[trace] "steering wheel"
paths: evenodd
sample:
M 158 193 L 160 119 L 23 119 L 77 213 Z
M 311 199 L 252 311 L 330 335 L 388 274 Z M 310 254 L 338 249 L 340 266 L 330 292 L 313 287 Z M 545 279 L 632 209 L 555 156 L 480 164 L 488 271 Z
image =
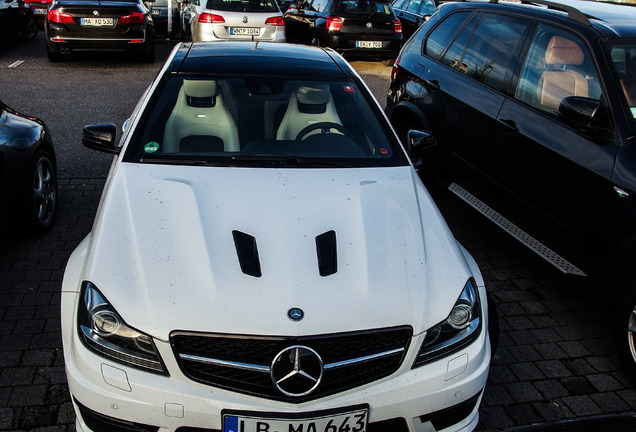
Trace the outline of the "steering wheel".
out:
M 311 124 L 301 130 L 297 135 L 295 139 L 297 140 L 301 140 L 305 137 L 311 132 L 320 129 L 320 133 L 324 134 L 328 133 L 332 130 L 336 130 L 346 136 L 353 139 L 352 133 L 339 123 L 331 122 L 321 122 L 317 123 Z

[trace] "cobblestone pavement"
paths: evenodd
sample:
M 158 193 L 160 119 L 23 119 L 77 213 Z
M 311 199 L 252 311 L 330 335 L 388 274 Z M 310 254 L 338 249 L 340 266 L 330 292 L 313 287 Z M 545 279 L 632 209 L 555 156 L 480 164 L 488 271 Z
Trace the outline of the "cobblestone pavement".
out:
M 594 430 L 609 431 L 636 430 L 634 418 L 625 415 L 636 413 L 636 393 L 617 363 L 603 311 L 598 308 L 594 289 L 565 278 L 460 203 L 450 199 L 442 205 L 442 210 L 456 236 L 477 259 L 500 315 L 500 344 L 493 359 L 489 382 L 483 398 L 479 431 L 501 431 L 526 425 L 610 414 L 621 421 L 618 429 L 595 426 Z M 41 238 L 16 235 L 2 241 L 0 248 L 0 430 L 75 431 L 74 414 L 66 385 L 61 344 L 59 311 L 61 282 L 66 261 L 74 248 L 90 230 L 105 179 L 60 179 L 60 210 L 57 222 L 51 232 Z M 574 424 L 575 428 L 554 430 L 586 430 Z

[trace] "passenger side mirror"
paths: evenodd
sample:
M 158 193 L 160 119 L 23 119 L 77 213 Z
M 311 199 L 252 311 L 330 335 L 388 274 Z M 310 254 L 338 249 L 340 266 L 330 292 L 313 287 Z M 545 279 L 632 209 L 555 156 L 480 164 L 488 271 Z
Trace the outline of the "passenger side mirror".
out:
M 106 153 L 119 154 L 121 149 L 115 145 L 116 133 L 117 127 L 113 124 L 107 123 L 109 124 L 98 124 L 85 126 L 82 137 L 82 142 L 85 147 Z
M 437 147 L 437 141 L 433 134 L 429 132 L 420 130 L 409 130 L 407 134 L 407 151 L 416 169 L 420 169 L 423 164 L 424 156 Z
M 580 130 L 592 132 L 596 134 L 606 133 L 611 128 L 607 116 L 603 115 L 601 107 L 601 103 L 598 99 L 594 99 L 583 97 L 571 96 L 563 99 L 558 109 L 558 115 L 560 120 L 572 127 Z

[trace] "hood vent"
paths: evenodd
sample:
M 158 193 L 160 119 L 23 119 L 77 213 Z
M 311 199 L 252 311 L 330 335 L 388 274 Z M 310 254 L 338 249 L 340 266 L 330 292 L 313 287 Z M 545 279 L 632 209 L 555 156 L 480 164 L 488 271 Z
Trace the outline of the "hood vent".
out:
M 316 237 L 316 246 L 319 270 L 321 276 L 328 276 L 337 273 L 337 253 L 336 234 L 333 230 L 324 233 Z
M 254 236 L 235 230 L 233 230 L 232 233 L 240 265 L 242 272 L 248 275 L 256 277 L 261 277 L 262 275 L 256 240 Z

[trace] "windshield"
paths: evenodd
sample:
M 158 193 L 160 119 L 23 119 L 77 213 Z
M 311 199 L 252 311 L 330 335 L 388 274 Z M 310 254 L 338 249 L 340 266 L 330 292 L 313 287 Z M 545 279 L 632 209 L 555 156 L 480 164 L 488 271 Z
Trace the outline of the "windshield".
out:
M 224 11 L 251 12 L 277 12 L 278 10 L 275 0 L 208 0 L 206 7 L 209 9 Z
M 615 69 L 627 104 L 628 116 L 634 120 L 636 117 L 636 41 L 623 41 L 616 43 L 612 43 L 609 47 L 611 59 Z
M 374 112 L 360 89 L 351 81 L 300 81 L 281 78 L 205 79 L 200 77 L 186 78 L 173 76 L 166 81 L 164 87 L 156 90 L 141 119 L 127 152 L 127 161 L 154 163 L 203 164 L 320 167 L 394 166 L 406 164 L 398 143 L 379 114 Z
M 391 15 L 392 11 L 387 2 L 367 0 L 337 0 L 334 4 L 335 13 L 346 13 L 368 15 L 369 13 L 385 15 Z

